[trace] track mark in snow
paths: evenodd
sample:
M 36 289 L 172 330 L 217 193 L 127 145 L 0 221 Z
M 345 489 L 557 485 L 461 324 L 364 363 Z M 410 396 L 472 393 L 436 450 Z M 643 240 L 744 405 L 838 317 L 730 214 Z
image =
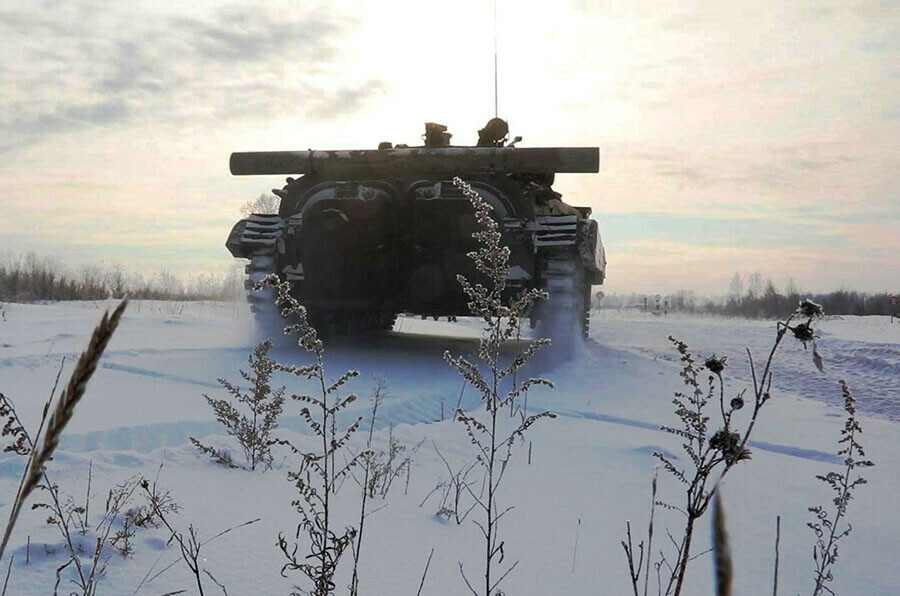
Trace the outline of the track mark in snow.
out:
M 760 441 L 750 441 L 750 447 L 783 455 L 787 455 L 815 461 L 837 464 L 841 464 L 843 460 L 835 454 L 811 449 Z M 600 421 L 662 432 L 659 425 L 631 419 L 595 413 L 571 411 L 557 411 L 556 414 L 575 418 L 580 418 Z
M 234 353 L 244 356 L 250 351 L 254 350 L 255 345 L 249 344 L 247 346 L 233 347 L 212 347 L 190 348 L 142 348 L 114 350 L 107 352 L 107 356 L 135 356 L 158 355 L 191 354 L 200 354 L 207 355 L 211 353 Z
M 568 411 L 554 411 L 558 415 L 562 415 L 577 418 L 581 418 L 602 421 L 622 425 L 629 426 L 658 431 L 660 429 L 660 425 L 640 421 L 626 418 L 597 413 Z
M 87 452 L 96 450 L 150 452 L 162 447 L 177 447 L 187 444 L 191 436 L 201 438 L 212 435 L 225 435 L 225 429 L 215 420 L 164 422 L 132 426 L 126 426 L 63 436 L 61 443 L 63 449 L 70 452 Z M 437 398 L 424 399 L 416 395 L 416 399 L 388 400 L 379 411 L 379 416 L 374 427 L 376 431 L 395 425 L 434 422 L 440 419 L 440 403 Z M 303 434 L 310 432 L 302 417 L 287 415 L 279 419 L 279 428 Z M 349 409 L 338 416 L 338 425 L 344 427 L 353 422 L 357 415 L 365 415 L 369 405 Z M 21 473 L 21 467 L 16 460 L 0 461 L 0 476 L 7 475 L 16 476 Z M 465 409 L 476 407 L 480 402 L 479 397 L 473 394 L 463 398 L 460 405 Z M 116 464 L 129 465 L 133 456 L 125 454 L 116 454 Z M 452 414 L 449 410 L 455 403 L 445 407 L 445 415 L 449 418 Z M 140 370 L 134 374 L 145 374 L 154 372 Z M 112 370 L 119 370 L 118 365 L 112 365 Z
M 791 446 L 758 441 L 750 441 L 751 447 L 782 454 L 820 462 L 836 464 L 841 464 L 845 461 L 836 455 L 831 453 Z
M 160 379 L 168 381 L 183 383 L 218 389 L 220 386 L 216 384 L 171 374 L 161 373 L 157 371 L 107 362 L 103 362 L 100 367 L 117 371 Z
M 662 453 L 667 458 L 671 460 L 676 460 L 680 459 L 679 456 L 662 447 L 654 445 L 648 445 L 635 448 L 631 450 L 633 453 L 637 453 L 645 456 L 652 457 L 654 453 Z
M 150 548 L 154 550 L 161 551 L 166 550 L 168 546 L 165 540 L 154 537 L 149 538 L 145 538 L 143 541 L 146 547 Z
M 892 342 L 896 334 L 885 320 L 880 325 L 877 319 L 853 318 L 857 325 L 867 324 L 860 332 L 851 330 L 848 337 L 843 336 L 849 329 L 838 326 L 840 320 L 825 320 L 818 327 L 821 337 L 818 342 L 818 348 L 824 360 L 824 375 L 813 367 L 811 351 L 803 348 L 790 338 L 780 348 L 776 360 L 773 386 L 781 392 L 791 393 L 840 408 L 843 402 L 838 380 L 845 379 L 856 397 L 859 411 L 865 414 L 884 417 L 893 421 L 900 421 L 900 344 Z M 688 342 L 698 358 L 715 353 L 729 356 L 729 384 L 751 384 L 752 376 L 744 347 L 749 347 L 758 362 L 769 352 L 774 336 L 774 322 L 707 319 L 700 317 L 674 317 L 670 320 L 647 319 L 639 316 L 613 317 L 598 317 L 594 340 L 601 344 L 609 344 L 625 353 L 656 362 L 668 362 L 677 367 L 678 359 L 666 337 L 672 335 Z
M 61 449 L 71 452 L 83 452 L 100 450 L 113 451 L 134 451 L 148 453 L 160 447 L 175 447 L 183 445 L 188 442 L 190 436 L 200 437 L 222 434 L 226 432 L 217 421 L 181 421 L 183 422 L 159 423 L 136 426 L 122 427 L 100 431 L 94 431 L 78 434 L 64 435 L 61 440 Z

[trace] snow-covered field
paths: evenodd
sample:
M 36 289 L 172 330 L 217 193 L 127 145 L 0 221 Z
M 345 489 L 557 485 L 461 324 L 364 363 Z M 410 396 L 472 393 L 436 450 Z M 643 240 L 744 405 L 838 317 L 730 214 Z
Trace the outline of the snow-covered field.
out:
M 529 429 L 531 464 L 527 463 L 528 444 L 519 447 L 502 486 L 501 502 L 516 507 L 502 520 L 506 562 L 521 561 L 501 586 L 507 594 L 627 594 L 630 588 L 621 542 L 627 519 L 640 535 L 648 520 L 654 449 L 680 455 L 679 441 L 656 427 L 678 422 L 671 412 L 671 394 L 680 388 L 677 359 L 666 337 L 672 333 L 702 355 L 728 355 L 730 389 L 735 392 L 748 385 L 747 345 L 760 360 L 774 338 L 774 322 L 602 311 L 593 318 L 591 340 L 575 361 L 541 367 L 557 388 L 531 392 L 528 410 L 550 409 L 561 415 Z M 245 306 L 232 304 L 137 302 L 131 304 L 47 472 L 63 491 L 83 502 L 89 465 L 93 466 L 91 510 L 101 511 L 109 488 L 136 474 L 155 476 L 161 463 L 160 481 L 184 508 L 173 519 L 185 529 L 191 522 L 205 539 L 242 522 L 261 517 L 258 523 L 232 531 L 203 547 L 204 565 L 232 594 L 286 594 L 300 576 L 280 577 L 283 558 L 275 544 L 279 531 L 292 537 L 297 519 L 290 502 L 297 496 L 285 476 L 294 461 L 280 452 L 273 471 L 253 473 L 221 469 L 202 457 L 187 442 L 190 435 L 227 445 L 202 394 L 224 397 L 216 378 L 236 380 L 256 339 Z M 877 467 L 864 471 L 869 483 L 858 490 L 848 512 L 854 530 L 842 544 L 833 589 L 840 594 L 900 595 L 900 514 L 895 500 L 900 490 L 900 327 L 885 317 L 826 319 L 820 327 L 825 374 L 813 368 L 810 352 L 794 341 L 785 342 L 776 365 L 775 392 L 755 430 L 752 461 L 733 469 L 723 486 L 739 594 L 771 593 L 776 515 L 782 518 L 780 593 L 811 592 L 813 535 L 806 527 L 810 505 L 830 504 L 830 491 L 814 475 L 840 469 L 835 453 L 843 416 L 838 379 L 846 379 L 858 398 L 865 448 Z M 433 445 L 455 466 L 472 460 L 474 453 L 461 425 L 448 419 L 455 407 L 477 408 L 478 398 L 441 359 L 445 348 L 459 354 L 475 350 L 479 328 L 475 322 L 448 323 L 402 318 L 391 333 L 330 342 L 325 350 L 329 377 L 354 367 L 362 373 L 349 387 L 362 396 L 346 414 L 366 416 L 373 374 L 385 377 L 390 394 L 379 413 L 377 440 L 383 446 L 390 431 L 415 452 L 409 482 L 404 478 L 367 521 L 360 582 L 362 594 L 416 594 L 429 551 L 435 550 L 422 594 L 467 594 L 458 570 L 461 562 L 471 577 L 480 574 L 481 534 L 470 519 L 460 525 L 436 517 L 437 499 L 422 500 L 447 473 Z M 34 430 L 63 358 L 64 380 L 107 303 L 59 303 L 43 305 L 4 304 L 5 320 L 0 320 L 0 391 L 14 400 L 27 426 Z M 61 541 L 43 511 L 25 511 L 9 547 L 15 558 L 8 595 L 52 594 L 56 568 L 65 561 Z M 138 532 L 133 559 L 112 555 L 98 594 L 128 594 L 180 556 L 162 529 Z M 141 586 L 137 594 L 197 593 L 192 578 L 181 562 Z M 21 458 L 5 453 L 0 460 L 0 514 L 5 520 L 21 473 Z M 710 554 L 692 561 L 685 593 L 709 594 L 712 586 Z M 342 488 L 338 512 L 341 523 L 356 524 L 356 487 L 350 482 Z M 280 434 L 303 443 L 297 404 L 288 404 Z M 683 498 L 678 484 L 661 472 L 660 499 L 677 504 Z M 695 540 L 694 553 L 708 549 L 710 529 L 703 523 Z M 657 510 L 657 524 L 677 530 L 678 514 Z M 302 361 L 302 351 L 279 348 L 278 360 Z M 657 530 L 654 545 L 667 549 L 665 533 Z

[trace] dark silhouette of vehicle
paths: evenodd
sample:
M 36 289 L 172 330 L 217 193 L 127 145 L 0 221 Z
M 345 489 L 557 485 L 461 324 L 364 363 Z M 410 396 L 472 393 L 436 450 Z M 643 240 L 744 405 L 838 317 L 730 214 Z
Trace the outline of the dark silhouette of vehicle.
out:
M 510 297 L 528 287 L 545 288 L 551 296 L 531 310 L 531 324 L 549 324 L 551 336 L 587 334 L 592 284 L 604 283 L 606 262 L 597 222 L 589 218 L 591 208 L 570 206 L 551 188 L 557 173 L 593 173 L 599 170 L 598 148 L 521 148 L 506 144 L 508 128 L 503 120 L 493 119 L 479 133 L 478 146 L 452 146 L 446 127 L 428 122 L 423 146 L 413 147 L 383 143 L 375 150 L 254 152 L 231 154 L 230 167 L 233 175 L 290 175 L 284 188 L 272 190 L 281 199 L 278 214 L 253 214 L 235 224 L 225 245 L 234 257 L 251 260 L 246 268 L 249 303 L 260 319 L 275 317 L 272 290 L 253 290 L 253 284 L 272 272 L 291 284 L 293 294 L 308 310 L 310 321 L 321 333 L 344 334 L 391 329 L 398 313 L 445 317 L 468 315 L 467 300 L 456 278 L 459 273 L 477 281 L 480 277 L 467 253 L 478 247 L 472 235 L 478 228 L 472 206 L 451 180 L 457 175 L 471 185 L 491 206 L 511 255 L 507 287 Z

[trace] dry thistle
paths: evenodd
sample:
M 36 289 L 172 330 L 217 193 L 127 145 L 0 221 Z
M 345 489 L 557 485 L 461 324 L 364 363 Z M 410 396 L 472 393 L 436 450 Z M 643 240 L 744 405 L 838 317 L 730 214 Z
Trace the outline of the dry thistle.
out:
M 88 382 L 95 371 L 102 355 L 119 323 L 128 302 L 126 298 L 116 307 L 111 316 L 107 311 L 93 332 L 88 347 L 81 355 L 65 389 L 58 399 L 56 406 L 50 414 L 43 440 L 37 443 L 31 453 L 7 523 L 0 549 L 1 559 L 23 504 L 33 490 L 38 487 L 44 466 L 51 458 L 58 445 L 63 431 L 72 417 L 75 408 L 83 396 Z M 46 416 L 49 403 L 44 407 Z
M 795 338 L 802 342 L 805 346 L 807 342 L 812 342 L 815 338 L 814 332 L 810 324 L 802 323 L 790 328 Z
M 822 306 L 809 299 L 804 299 L 799 304 L 798 311 L 801 316 L 813 319 L 824 318 L 824 311 Z
M 751 459 L 749 440 L 761 409 L 771 398 L 770 390 L 774 373 L 773 363 L 778 350 L 789 330 L 800 342 L 813 342 L 814 364 L 822 371 L 822 363 L 815 346 L 815 322 L 823 316 L 821 307 L 807 300 L 787 319 L 776 324 L 776 336 L 763 367 L 757 368 L 751 353 L 747 350 L 752 381 L 752 391 L 744 390 L 729 400 L 725 397 L 725 384 L 722 373 L 726 367 L 726 358 L 713 356 L 706 359 L 702 367 L 697 365 L 695 358 L 683 341 L 669 337 L 678 353 L 682 368 L 679 374 L 686 387 L 685 391 L 677 392 L 673 401 L 681 427 L 663 426 L 662 430 L 678 437 L 691 465 L 680 469 L 667 454 L 658 451 L 653 454 L 668 472 L 685 487 L 685 506 L 677 509 L 685 514 L 686 520 L 680 542 L 673 539 L 676 561 L 674 566 L 666 564 L 669 578 L 660 582 L 660 592 L 680 596 L 691 553 L 692 539 L 697 520 L 704 515 L 716 494 L 720 482 L 737 463 Z M 734 412 L 746 406 L 752 408 L 749 422 L 740 427 L 732 418 Z M 718 405 L 718 417 L 714 427 L 709 407 L 710 402 Z M 705 388 L 701 381 L 702 368 L 709 370 L 708 384 Z M 797 318 L 805 318 L 804 322 L 791 325 Z M 630 566 L 634 556 L 626 550 Z M 636 590 L 636 576 L 632 573 L 632 585 Z M 664 506 L 675 509 L 672 505 L 660 502 Z
M 714 354 L 705 360 L 704 365 L 711 373 L 718 375 L 723 372 L 727 364 L 727 355 L 719 358 Z

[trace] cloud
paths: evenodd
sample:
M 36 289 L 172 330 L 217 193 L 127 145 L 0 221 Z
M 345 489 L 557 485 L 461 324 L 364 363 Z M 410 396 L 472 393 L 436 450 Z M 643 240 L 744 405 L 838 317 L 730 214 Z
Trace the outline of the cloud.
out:
M 59 106 L 53 111 L 46 111 L 35 117 L 14 117 L 5 121 L 3 126 L 10 132 L 25 135 L 41 135 L 62 132 L 83 126 L 95 124 L 107 124 L 122 120 L 127 116 L 127 108 L 122 100 L 102 100 L 95 102 L 83 103 L 65 106 Z
M 765 217 L 753 217 L 733 218 L 709 216 L 690 216 L 648 213 L 609 214 L 598 217 L 603 235 L 609 242 L 623 249 L 638 245 L 648 238 L 652 238 L 656 241 L 689 242 L 696 247 L 712 248 L 719 247 L 769 248 L 808 247 L 851 248 L 851 244 L 835 225 L 822 225 L 799 218 L 778 221 Z
M 146 51 L 138 41 L 130 39 L 116 41 L 107 68 L 108 72 L 92 84 L 98 92 L 113 94 L 125 94 L 137 91 L 142 91 L 154 93 L 163 92 L 167 84 L 171 85 L 174 81 L 173 73 L 167 72 L 164 61 L 153 60 L 150 52 Z
M 185 36 L 188 44 L 204 58 L 221 63 L 261 61 L 273 55 L 288 55 L 303 62 L 326 61 L 334 57 L 336 50 L 333 40 L 341 34 L 346 21 L 325 10 L 314 11 L 302 20 L 293 19 L 289 15 L 267 13 L 263 6 L 223 8 L 213 20 L 197 18 L 173 17 L 168 22 L 172 28 Z
M 220 8 L 208 14 L 170 15 L 163 12 L 142 13 L 138 18 L 126 7 L 111 5 L 100 12 L 93 3 L 75 2 L 60 10 L 39 11 L 29 6 L 4 11 L 0 17 L 0 54 L 4 55 L 2 70 L 5 91 L 0 100 L 0 128 L 7 133 L 0 143 L 0 154 L 29 145 L 45 137 L 86 128 L 151 122 L 169 126 L 234 119 L 271 118 L 327 118 L 361 109 L 368 98 L 382 90 L 382 82 L 372 79 L 351 86 L 337 80 L 333 72 L 340 59 L 342 37 L 351 35 L 358 22 L 326 8 L 276 10 L 265 6 Z
M 682 288 L 690 288 L 700 292 L 719 293 L 726 291 L 729 280 L 735 272 L 760 272 L 764 277 L 782 281 L 792 277 L 801 288 L 809 291 L 831 291 L 838 287 L 848 287 L 864 291 L 883 291 L 900 272 L 900 268 L 892 258 L 882 254 L 866 255 L 867 267 L 860 267 L 857 252 L 840 247 L 749 247 L 737 245 L 731 247 L 711 249 L 688 242 L 657 241 L 649 238 L 625 247 L 617 247 L 611 255 L 606 290 L 614 292 L 623 290 L 648 292 L 673 291 Z M 868 268 L 878 268 L 879 275 L 872 275 Z M 698 277 L 697 270 L 702 270 L 703 274 Z
M 849 218 L 867 220 L 900 217 L 900 205 L 893 198 L 891 187 L 895 176 L 897 160 L 896 152 L 876 144 L 866 145 L 843 139 L 786 142 L 782 139 L 748 143 L 732 148 L 663 145 L 648 138 L 631 143 L 608 143 L 601 150 L 603 168 L 590 194 L 602 196 L 596 206 L 598 212 L 648 212 L 743 219 L 765 216 L 773 225 L 800 217 L 807 223 L 841 221 Z
M 355 86 L 341 87 L 328 98 L 323 97 L 313 104 L 308 112 L 311 117 L 323 120 L 333 118 L 340 115 L 357 111 L 373 96 L 382 94 L 386 88 L 382 82 L 375 80 L 370 80 Z

